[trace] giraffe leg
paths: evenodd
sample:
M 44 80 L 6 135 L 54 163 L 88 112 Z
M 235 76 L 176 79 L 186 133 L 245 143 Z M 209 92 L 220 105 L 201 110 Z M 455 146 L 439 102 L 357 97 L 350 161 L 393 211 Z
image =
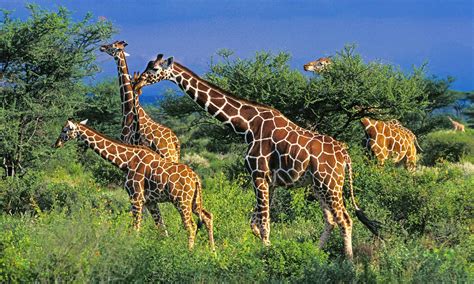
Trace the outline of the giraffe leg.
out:
M 332 214 L 328 207 L 324 201 L 321 201 L 321 206 L 323 211 L 325 223 L 325 227 L 323 232 L 320 238 L 319 247 L 321 250 L 325 245 L 330 236 L 333 229 L 336 225 L 336 222 L 335 222 Z
M 339 227 L 344 241 L 345 254 L 348 259 L 351 260 L 353 259 L 352 242 L 352 221 L 346 209 L 343 204 L 340 204 L 333 202 L 333 205 L 331 209 L 331 212 L 335 218 L 335 220 Z
M 164 231 L 164 235 L 167 237 L 169 236 L 163 218 L 162 218 L 158 203 L 148 203 L 147 202 L 146 207 L 152 216 L 154 220 L 156 227 L 163 230 Z
M 204 224 L 208 233 L 209 240 L 209 244 L 213 252 L 214 250 L 215 252 L 215 246 L 213 232 L 213 218 L 212 213 L 209 212 L 203 208 L 202 208 L 200 213 L 197 213 Z
M 196 193 L 194 202 L 193 203 L 193 212 L 201 219 L 204 224 L 208 233 L 210 247 L 211 247 L 212 251 L 215 251 L 215 246 L 213 232 L 213 218 L 212 213 L 209 212 L 202 207 L 202 199 L 200 189 L 198 189 Z
M 251 228 L 254 235 L 258 238 L 262 239 L 262 237 L 260 233 L 260 224 L 259 219 L 258 206 L 256 205 L 252 214 L 251 221 Z
M 183 224 L 188 233 L 188 246 L 189 250 L 192 250 L 194 246 L 195 239 L 197 228 L 197 227 L 192 217 L 192 208 L 191 204 L 188 204 L 188 202 L 180 202 L 179 207 L 179 212 L 181 216 Z
M 257 204 L 256 220 L 259 222 L 260 235 L 265 246 L 266 245 L 270 245 L 269 234 L 270 236 L 270 219 L 269 196 L 269 186 L 267 182 L 264 177 L 258 177 L 254 179 L 254 186 L 256 190 Z
M 140 230 L 142 215 L 142 211 L 144 202 L 143 181 L 136 181 L 128 177 L 125 186 L 126 189 L 129 194 L 131 202 L 131 211 L 133 218 L 133 225 L 136 230 Z

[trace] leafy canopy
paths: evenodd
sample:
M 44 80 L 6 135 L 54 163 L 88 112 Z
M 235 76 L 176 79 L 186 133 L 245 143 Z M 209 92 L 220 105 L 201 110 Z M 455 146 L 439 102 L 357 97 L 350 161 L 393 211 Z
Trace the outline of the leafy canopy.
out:
M 11 17 L 10 12 L 4 10 L 0 25 L 0 115 L 0 157 L 4 158 L 4 163 L 14 171 L 28 166 L 38 157 L 47 154 L 46 147 L 52 144 L 57 128 L 51 129 L 72 114 L 82 104 L 84 90 L 82 79 L 98 72 L 94 52 L 99 42 L 109 38 L 113 31 L 111 23 L 105 20 L 93 21 L 91 14 L 87 14 L 80 22 L 74 22 L 66 9 L 61 8 L 56 12 L 43 10 L 34 5 L 27 5 L 31 15 L 25 20 Z

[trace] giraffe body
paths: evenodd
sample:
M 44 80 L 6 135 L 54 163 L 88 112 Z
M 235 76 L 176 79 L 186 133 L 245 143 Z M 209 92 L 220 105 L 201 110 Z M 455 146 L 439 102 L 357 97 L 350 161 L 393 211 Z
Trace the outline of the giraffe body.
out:
M 451 117 L 448 117 L 448 118 L 452 124 L 453 129 L 454 131 L 458 131 L 465 132 L 465 126 L 462 124 L 453 120 Z
M 387 122 L 362 117 L 361 122 L 364 128 L 366 135 L 366 147 L 370 149 L 376 157 L 382 167 L 387 159 L 392 158 L 396 164 L 406 158 L 405 165 L 407 169 L 412 170 L 416 169 L 417 140 L 415 135 L 408 129 L 404 127 L 396 120 L 392 120 Z
M 158 206 L 162 202 L 172 202 L 180 214 L 185 228 L 188 232 L 188 248 L 193 249 L 196 232 L 196 225 L 192 217 L 192 213 L 196 214 L 205 225 L 209 235 L 210 246 L 214 251 L 213 227 L 212 214 L 202 207 L 202 194 L 201 181 L 195 172 L 186 165 L 167 161 L 158 154 L 143 146 L 127 145 L 109 138 L 101 134 L 82 123 L 75 123 L 69 120 L 64 127 L 55 145 L 59 147 L 69 140 L 76 138 L 83 141 L 91 148 L 102 157 L 123 170 L 126 174 L 125 188 L 130 198 L 134 220 L 134 225 L 136 229 L 140 228 L 142 210 L 145 205 L 150 212 L 159 228 L 164 226 Z
M 124 47 L 128 45 L 123 41 L 117 41 L 111 44 L 101 46 L 100 50 L 114 57 L 117 65 L 118 74 L 122 104 L 122 110 L 123 116 L 121 141 L 133 145 L 144 145 L 149 147 L 153 150 L 161 155 L 165 159 L 175 162 L 179 162 L 180 152 L 180 145 L 179 140 L 175 133 L 169 128 L 153 120 L 146 112 L 140 104 L 139 99 L 133 92 L 131 78 L 128 71 L 128 66 L 125 57 Z
M 352 221 L 344 206 L 342 192 L 346 168 L 348 169 L 352 197 L 352 171 L 350 158 L 343 144 L 328 136 L 318 134 L 302 128 L 293 123 L 278 111 L 267 106 L 237 98 L 209 82 L 205 81 L 188 69 L 178 63 L 174 63 L 172 58 L 163 61 L 162 55 L 158 55 L 157 59 L 149 63 L 146 69 L 135 83 L 134 88 L 138 94 L 142 87 L 166 79 L 174 82 L 200 106 L 213 116 L 230 127 L 238 134 L 244 136 L 248 149 L 245 159 L 245 165 L 251 176 L 257 200 L 251 220 L 251 228 L 255 235 L 261 238 L 264 244 L 270 244 L 269 236 L 270 232 L 270 193 L 273 188 L 280 185 L 289 187 L 298 184 L 312 182 L 314 190 L 320 201 L 326 223 L 325 229 L 320 240 L 320 247 L 324 246 L 333 228 L 339 226 L 344 239 L 346 255 L 352 259 L 352 246 L 351 242 L 352 226 Z M 375 227 L 366 219 L 364 224 L 368 225 L 371 230 L 375 231 Z M 363 214 L 352 199 L 359 217 Z

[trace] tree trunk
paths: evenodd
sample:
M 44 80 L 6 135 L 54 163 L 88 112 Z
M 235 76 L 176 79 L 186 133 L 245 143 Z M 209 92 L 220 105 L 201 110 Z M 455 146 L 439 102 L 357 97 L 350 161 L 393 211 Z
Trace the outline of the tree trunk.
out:
M 10 177 L 15 175 L 15 164 L 13 160 L 8 155 L 3 158 L 3 165 L 2 165 L 5 171 L 4 173 L 4 177 Z

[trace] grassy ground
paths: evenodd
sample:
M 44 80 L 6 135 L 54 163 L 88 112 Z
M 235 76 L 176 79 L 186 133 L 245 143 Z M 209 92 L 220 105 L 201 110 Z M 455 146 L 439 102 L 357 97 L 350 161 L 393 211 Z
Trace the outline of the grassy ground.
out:
M 272 211 L 271 247 L 265 247 L 253 236 L 249 227 L 249 217 L 254 204 L 254 194 L 243 177 L 231 179 L 219 173 L 204 179 L 204 206 L 214 214 L 217 253 L 209 251 L 205 229 L 199 231 L 194 252 L 187 251 L 187 238 L 176 209 L 167 203 L 161 206 L 170 236 L 166 237 L 155 228 L 150 216 L 146 216 L 142 231 L 137 233 L 130 228 L 131 220 L 126 192 L 119 188 L 105 188 L 96 183 L 91 175 L 77 164 L 71 163 L 61 169 L 53 165 L 42 173 L 25 177 L 23 182 L 4 181 L 0 183 L 2 214 L 0 218 L 0 282 L 47 281 L 130 281 L 134 282 L 151 281 L 200 282 L 204 281 L 289 282 L 470 282 L 474 280 L 473 261 L 472 212 L 474 180 L 471 164 L 445 164 L 430 168 L 423 168 L 413 175 L 398 167 L 389 166 L 381 170 L 356 153 L 354 154 L 356 195 L 359 203 L 369 216 L 383 222 L 384 243 L 378 240 L 356 219 L 350 204 L 346 202 L 354 222 L 353 238 L 355 259 L 353 264 L 344 261 L 342 240 L 336 229 L 325 250 L 319 250 L 317 244 L 323 225 L 322 213 L 317 203 L 305 200 L 305 189 L 277 189 Z

